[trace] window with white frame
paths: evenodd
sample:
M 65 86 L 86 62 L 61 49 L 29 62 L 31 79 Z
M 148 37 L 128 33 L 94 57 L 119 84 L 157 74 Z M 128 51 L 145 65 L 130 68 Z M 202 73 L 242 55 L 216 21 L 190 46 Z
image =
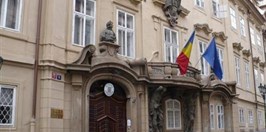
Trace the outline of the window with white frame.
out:
M 217 128 L 219 129 L 223 129 L 224 127 L 224 109 L 223 105 L 217 105 Z
M 117 27 L 118 43 L 120 46 L 119 54 L 129 57 L 134 58 L 135 56 L 135 24 L 134 15 L 131 14 L 127 12 L 121 10 L 117 10 Z
M 258 116 L 257 114 L 258 118 L 258 125 L 261 126 L 264 124 L 263 121 L 263 116 L 262 111 L 258 111 Z
M 264 74 L 261 70 L 260 76 L 261 74 L 260 78 L 261 76 L 260 81 L 260 82 L 263 86 L 264 84 Z
M 250 87 L 250 80 L 249 75 L 250 77 L 249 68 L 249 63 L 247 62 L 245 62 L 245 76 L 246 88 L 249 89 Z
M 255 33 L 253 29 L 253 28 L 250 27 L 250 31 L 251 43 L 255 45 Z
M 235 57 L 235 65 L 236 75 L 236 79 L 237 85 L 241 86 L 240 85 L 240 61 L 239 57 Z
M 257 45 L 261 46 L 261 39 L 259 35 L 256 35 Z
M 243 17 L 240 16 L 240 32 L 242 36 L 246 36 L 245 27 L 245 22 L 243 18 Z
M 214 106 L 212 103 L 210 106 L 210 128 L 213 129 L 215 128 L 214 123 L 215 125 L 214 114 Z
M 258 88 L 259 84 L 259 75 L 257 69 L 254 69 L 255 79 L 255 87 Z
M 253 114 L 252 110 L 248 110 L 248 122 L 249 124 L 253 124 Z
M 217 48 L 220 62 L 222 69 L 223 72 L 224 70 L 224 56 L 223 49 L 219 48 Z
M 169 62 L 176 63 L 176 58 L 179 53 L 178 32 L 175 31 L 168 28 L 164 28 L 164 38 L 165 42 L 164 40 L 165 46 L 165 58 L 166 62 Z
M 239 122 L 241 123 L 245 123 L 244 113 L 244 109 L 243 108 L 239 108 Z
M 201 67 L 200 66 L 201 70 L 201 74 L 204 75 L 208 75 L 209 74 L 209 70 L 208 63 L 205 59 L 204 60 L 202 56 L 201 59 L 201 63 L 200 61 Z M 204 53 L 207 47 L 207 44 L 205 42 L 201 41 L 199 41 L 199 47 L 201 55 Z
M 230 12 L 231 26 L 235 29 L 237 29 L 236 20 L 236 14 L 235 10 L 230 7 Z
M 10 29 L 19 30 L 20 24 L 21 9 L 22 5 L 22 0 L 1 0 L 0 3 L 0 27 L 6 28 Z
M 181 109 L 180 102 L 178 100 L 174 99 L 170 99 L 166 100 L 166 125 L 168 130 L 175 129 L 181 129 Z
M 198 7 L 203 8 L 204 8 L 204 0 L 195 0 L 195 3 Z
M 219 10 L 219 0 L 212 0 L 213 16 L 214 15 L 216 17 L 220 17 L 218 16 Z
M 3 126 L 3 127 L 8 126 L 14 126 L 15 114 L 15 100 L 16 95 L 15 88 L 14 86 L 2 85 L 0 85 L 0 127 Z
M 74 0 L 74 6 L 73 25 L 73 43 L 74 45 L 85 46 L 89 44 L 94 44 L 95 32 L 95 21 L 96 5 L 95 0 Z

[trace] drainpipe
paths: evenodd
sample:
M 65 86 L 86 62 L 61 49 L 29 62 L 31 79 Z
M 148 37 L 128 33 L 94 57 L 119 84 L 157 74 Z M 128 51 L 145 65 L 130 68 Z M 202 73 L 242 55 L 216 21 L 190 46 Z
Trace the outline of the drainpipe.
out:
M 250 45 L 251 59 L 252 67 L 253 79 L 255 91 L 255 97 L 256 107 L 256 111 L 255 112 L 257 116 L 258 107 L 257 92 L 256 86 L 256 82 L 254 70 L 253 59 L 253 54 L 252 45 L 250 31 L 249 19 L 247 23 L 248 29 L 249 41 Z M 248 12 L 248 17 L 249 17 L 251 13 L 249 9 Z M 257 122 L 257 126 L 256 130 L 258 130 L 258 124 Z
M 40 39 L 41 23 L 42 6 L 42 0 L 39 0 L 38 5 L 37 23 L 36 39 L 35 52 L 34 71 L 33 86 L 33 96 L 32 113 L 31 126 L 30 130 L 31 132 L 35 132 L 35 125 L 36 121 L 35 123 L 36 115 L 37 95 L 38 78 L 38 74 L 39 58 L 39 51 Z

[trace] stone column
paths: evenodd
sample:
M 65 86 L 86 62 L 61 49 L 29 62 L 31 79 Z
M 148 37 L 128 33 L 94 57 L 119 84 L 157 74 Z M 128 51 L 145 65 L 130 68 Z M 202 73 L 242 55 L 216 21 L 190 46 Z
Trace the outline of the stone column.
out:
M 73 75 L 72 76 L 72 99 L 71 97 L 72 103 L 71 120 L 71 131 L 76 132 L 82 132 L 82 100 L 82 76 L 80 75 L 75 74 Z
M 205 132 L 210 132 L 210 125 L 209 125 L 210 123 L 209 118 L 210 120 L 209 113 L 209 97 L 208 93 L 203 93 L 202 96 L 202 111 L 201 109 L 202 113 L 201 112 L 202 117 L 201 115 L 202 121 L 202 131 Z

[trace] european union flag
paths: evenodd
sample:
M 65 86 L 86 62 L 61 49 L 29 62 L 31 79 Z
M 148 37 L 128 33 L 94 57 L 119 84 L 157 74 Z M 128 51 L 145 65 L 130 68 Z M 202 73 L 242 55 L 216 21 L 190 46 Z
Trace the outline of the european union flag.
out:
M 217 77 L 221 80 L 223 76 L 223 72 L 221 66 L 219 58 L 219 56 L 216 46 L 215 38 L 212 38 L 212 39 L 208 47 L 203 54 L 202 57 L 204 57 L 206 60 L 210 65 L 213 71 Z

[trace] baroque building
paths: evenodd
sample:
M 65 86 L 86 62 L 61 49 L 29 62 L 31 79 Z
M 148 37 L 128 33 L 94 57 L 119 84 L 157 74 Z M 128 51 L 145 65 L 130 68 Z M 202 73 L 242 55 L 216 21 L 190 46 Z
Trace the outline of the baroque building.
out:
M 227 132 L 253 132 L 265 128 L 265 111 L 262 97 L 258 87 L 265 82 L 265 33 L 265 18 L 261 15 L 253 1 L 245 0 L 122 0 L 0 0 L 0 56 L 4 58 L 4 62 L 0 72 L 0 132 L 107 132 Z M 219 80 L 212 72 L 208 62 L 201 57 L 213 36 L 216 41 L 217 49 L 223 72 L 223 79 Z M 182 76 L 175 61 L 193 31 L 196 31 L 187 74 Z

